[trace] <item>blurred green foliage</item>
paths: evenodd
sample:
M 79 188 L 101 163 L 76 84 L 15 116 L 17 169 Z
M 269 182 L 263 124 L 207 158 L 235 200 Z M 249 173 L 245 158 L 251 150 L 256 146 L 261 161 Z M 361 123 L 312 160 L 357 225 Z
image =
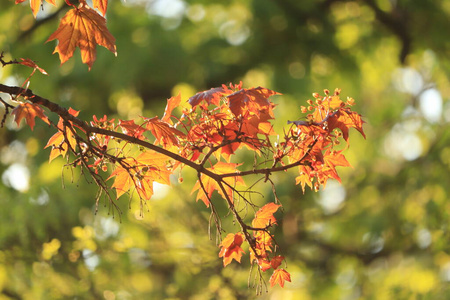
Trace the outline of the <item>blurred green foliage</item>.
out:
M 277 234 L 293 280 L 283 289 L 276 287 L 261 295 L 259 299 L 450 299 L 449 187 L 450 161 L 450 119 L 449 54 L 450 0 L 372 0 L 350 1 L 240 0 L 222 1 L 144 0 L 110 1 L 107 17 L 110 30 L 117 40 L 118 58 L 101 47 L 91 72 L 80 62 L 79 53 L 61 67 L 57 55 L 51 55 L 55 44 L 45 42 L 66 10 L 46 4 L 35 22 L 27 1 L 19 6 L 11 0 L 0 2 L 0 48 L 8 58 L 31 58 L 50 75 L 35 74 L 30 87 L 36 94 L 81 111 L 80 118 L 89 120 L 95 115 L 125 119 L 162 115 L 166 99 L 181 92 L 185 98 L 198 91 L 240 80 L 248 87 L 260 85 L 284 93 L 276 98 L 277 129 L 300 116 L 299 106 L 314 92 L 340 87 L 343 95 L 356 98 L 356 109 L 365 117 L 367 141 L 353 134 L 347 156 L 354 168 L 341 171 L 343 186 L 330 182 L 324 191 L 303 193 L 294 183 L 294 173 L 278 174 L 274 179 L 284 209 Z M 49 149 L 43 149 L 52 132 L 39 120 L 33 132 L 28 128 L 19 129 L 8 117 L 6 128 L 0 129 L 0 299 L 246 299 L 255 297 L 253 288 L 247 288 L 249 260 L 223 268 L 214 239 L 208 237 L 209 211 L 190 194 L 196 174 L 185 170 L 183 185 L 174 181 L 172 188 L 158 187 L 143 216 L 139 212 L 138 201 L 118 200 L 121 214 L 100 202 L 99 213 L 94 214 L 96 186 L 85 181 L 84 174 L 66 167 L 61 157 L 48 165 Z M 30 72 L 25 66 L 0 68 L 0 79 L 3 84 L 20 85 Z M 227 219 L 225 205 L 218 205 L 226 229 L 233 233 L 239 228 Z M 258 201 L 263 203 L 271 199 L 271 190 L 260 183 L 255 187 L 266 196 Z

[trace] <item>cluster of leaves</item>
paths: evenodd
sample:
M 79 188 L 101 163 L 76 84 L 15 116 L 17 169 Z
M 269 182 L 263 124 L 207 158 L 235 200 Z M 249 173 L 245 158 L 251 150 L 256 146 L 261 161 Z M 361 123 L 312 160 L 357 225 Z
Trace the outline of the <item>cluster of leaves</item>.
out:
M 57 39 L 58 43 L 53 53 L 58 53 L 62 64 L 72 57 L 76 47 L 80 48 L 83 63 L 87 64 L 90 70 L 96 59 L 96 46 L 100 45 L 117 55 L 115 39 L 107 28 L 105 17 L 108 5 L 108 0 L 92 0 L 93 7 L 92 8 L 87 4 L 86 0 L 79 0 L 78 7 L 69 0 L 65 0 L 66 4 L 71 7 L 61 20 L 58 29 L 48 38 L 47 42 Z M 43 0 L 30 0 L 30 4 L 32 12 L 35 18 L 41 8 Z M 56 7 L 56 0 L 45 0 Z M 26 0 L 15 0 L 16 5 Z
M 2 102 L 11 107 L 18 125 L 23 118 L 33 130 L 36 116 L 57 129 L 45 147 L 51 148 L 49 161 L 59 156 L 66 157 L 69 166 L 81 167 L 89 173 L 99 187 L 98 202 L 102 194 L 119 210 L 116 199 L 124 195 L 131 197 L 136 193 L 143 208 L 153 194 L 153 182 L 170 185 L 170 175 L 187 166 L 197 171 L 198 179 L 192 190 L 196 197 L 211 209 L 211 219 L 215 223 L 219 237 L 224 231 L 216 211 L 213 197 L 215 190 L 226 203 L 234 219 L 240 226 L 239 232 L 228 234 L 220 244 L 220 254 L 226 267 L 233 259 L 240 262 L 244 251 L 241 247 L 244 242 L 249 246 L 250 261 L 258 266 L 261 271 L 274 270 L 269 283 L 284 286 L 284 281 L 290 281 L 290 274 L 280 266 L 285 257 L 276 254 L 276 242 L 270 229 L 278 223 L 273 214 L 281 207 L 270 174 L 294 168 L 299 169 L 296 181 L 304 191 L 307 186 L 317 191 L 330 178 L 340 180 L 336 166 L 350 166 L 343 153 L 345 148 L 338 151 L 334 149 L 343 139 L 348 145 L 350 128 L 354 128 L 364 135 L 362 127 L 363 123 L 359 114 L 351 110 L 352 98 L 342 101 L 337 90 L 331 95 L 326 89 L 323 97 L 314 92 L 315 101 L 307 100 L 308 106 L 299 108 L 308 115 L 302 120 L 290 122 L 282 138 L 273 129 L 274 112 L 275 106 L 271 99 L 277 92 L 261 87 L 244 89 L 241 84 L 231 84 L 198 93 L 189 98 L 189 105 L 182 104 L 180 95 L 168 99 L 163 117 L 143 118 L 139 120 L 110 120 L 106 115 L 101 118 L 94 117 L 89 124 L 77 118 L 78 112 L 72 109 L 67 110 L 21 87 L 8 87 L 0 84 L 0 90 L 12 95 L 12 103 Z M 258 209 L 248 194 L 244 177 L 257 174 L 272 186 L 276 200 Z M 231 162 L 237 151 L 243 147 L 255 153 L 255 163 L 245 171 L 237 170 L 242 164 Z M 241 204 L 256 211 L 252 222 L 247 222 L 242 214 Z M 42 107 L 46 107 L 60 116 L 56 125 L 47 117 Z M 174 108 L 185 106 L 180 117 L 174 114 Z M 111 193 L 111 187 L 115 192 L 115 198 Z
M 243 88 L 242 83 L 225 85 L 198 93 L 189 98 L 188 105 L 182 104 L 180 95 L 168 99 L 163 117 L 142 117 L 138 120 L 116 120 L 103 116 L 87 123 L 78 118 L 78 110 L 64 108 L 28 90 L 29 77 L 22 87 L 12 87 L 0 84 L 0 91 L 11 95 L 10 101 L 0 99 L 5 108 L 2 126 L 10 110 L 18 125 L 24 118 L 29 127 L 34 129 L 36 116 L 57 130 L 45 147 L 50 149 L 50 162 L 60 156 L 67 158 L 67 165 L 81 168 L 90 175 L 98 186 L 97 205 L 103 194 L 111 205 L 120 211 L 116 199 L 124 195 L 137 195 L 140 200 L 142 210 L 153 194 L 154 182 L 170 185 L 170 176 L 187 166 L 194 169 L 199 177 L 191 192 L 211 210 L 211 222 L 214 222 L 221 242 L 219 255 L 223 260 L 224 268 L 234 260 L 240 262 L 244 252 L 242 245 L 247 244 L 250 254 L 250 262 L 263 272 L 273 269 L 270 281 L 271 286 L 278 284 L 283 287 L 286 281 L 290 281 L 290 274 L 281 265 L 285 258 L 276 253 L 278 247 L 271 229 L 278 223 L 274 215 L 282 205 L 276 195 L 275 186 L 271 179 L 271 174 L 298 168 L 296 183 L 305 191 L 306 186 L 316 191 L 331 178 L 340 181 L 336 166 L 350 167 L 343 153 L 349 142 L 349 129 L 354 128 L 364 136 L 362 119 L 359 114 L 351 110 L 354 100 L 348 97 L 345 102 L 340 99 L 340 90 L 336 89 L 332 95 L 327 89 L 323 96 L 313 93 L 314 100 L 307 100 L 307 106 L 301 106 L 300 110 L 307 115 L 302 120 L 289 122 L 283 134 L 276 133 L 273 127 L 275 105 L 270 98 L 278 93 L 263 87 Z M 71 8 L 62 19 L 58 29 L 47 40 L 59 39 L 56 49 L 62 64 L 71 57 L 76 47 L 80 48 L 83 62 L 91 68 L 96 56 L 95 48 L 98 43 L 116 54 L 114 39 L 107 29 L 104 17 L 108 0 L 94 0 L 92 8 L 83 0 L 77 6 L 66 0 Z M 258 208 L 249 194 L 253 186 L 246 188 L 244 177 L 259 174 L 261 180 L 270 184 L 274 192 L 275 201 Z M 221 235 L 224 231 L 215 207 L 218 200 L 212 199 L 215 192 L 223 199 L 240 230 L 221 239 Z M 232 162 L 236 152 L 244 147 L 256 155 L 252 166 L 244 165 L 248 170 L 238 170 L 244 164 Z M 3 66 L 10 64 L 20 64 L 33 68 L 32 76 L 36 70 L 47 73 L 29 59 L 5 62 L 1 54 L 0 61 Z M 29 0 L 35 17 L 42 3 L 42 0 Z M 59 120 L 55 125 L 47 116 L 44 107 L 59 116 Z M 243 213 L 249 210 L 255 211 L 253 220 L 249 222 Z M 174 114 L 174 108 L 184 107 L 181 115 Z M 337 147 L 342 140 L 346 143 L 346 147 Z M 260 271 L 260 283 L 257 287 L 262 287 L 263 278 Z M 55 0 L 45 0 L 54 6 Z M 110 191 L 115 189 L 115 198 Z M 19 4 L 25 0 L 15 0 Z

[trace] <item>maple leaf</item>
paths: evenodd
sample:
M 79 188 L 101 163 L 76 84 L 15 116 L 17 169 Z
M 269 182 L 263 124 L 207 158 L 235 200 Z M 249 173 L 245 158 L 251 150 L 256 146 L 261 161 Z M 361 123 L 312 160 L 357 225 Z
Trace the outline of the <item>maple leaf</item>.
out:
M 281 205 L 276 204 L 272 202 L 267 204 L 262 207 L 256 212 L 255 217 L 252 222 L 252 226 L 256 228 L 264 228 L 270 225 L 275 224 L 276 224 L 276 220 L 274 216 L 273 215 L 278 209 Z
M 258 259 L 257 262 L 261 270 L 264 272 L 272 268 L 271 262 L 266 259 Z
M 235 116 L 237 117 L 244 114 L 246 110 L 259 116 L 263 111 L 267 112 L 273 119 L 272 104 L 267 98 L 273 95 L 279 95 L 280 93 L 261 87 L 246 89 L 242 89 L 228 96 L 230 109 Z
M 338 127 L 342 132 L 344 140 L 348 143 L 348 133 L 350 128 L 354 128 L 360 132 L 365 139 L 366 137 L 362 127 L 365 122 L 364 122 L 359 114 L 350 110 L 340 109 L 328 119 L 328 124 L 329 132 Z
M 92 9 L 82 1 L 79 7 L 69 10 L 61 20 L 58 29 L 50 36 L 46 42 L 57 39 L 59 42 L 53 53 L 58 53 L 60 58 L 61 64 L 65 63 L 73 54 L 76 47 L 80 48 L 81 52 L 82 62 L 87 64 L 90 70 L 96 58 L 96 45 L 100 45 L 117 55 L 115 43 L 115 39 L 106 27 L 106 19 L 99 15 L 96 11 Z
M 291 282 L 290 274 L 285 270 L 283 269 L 276 269 L 271 276 L 269 281 L 272 288 L 275 284 L 279 284 L 282 287 L 284 287 L 285 280 Z
M 47 75 L 49 74 L 43 69 L 38 66 L 35 62 L 30 59 L 26 58 L 28 59 L 21 58 L 22 62 L 20 62 L 18 63 L 32 68 L 35 69 L 39 70 L 42 74 Z
M 151 150 L 147 150 L 139 155 L 136 159 L 136 164 L 140 166 L 141 170 L 145 171 L 143 175 L 146 177 L 151 178 L 152 181 L 155 181 L 163 184 L 170 185 L 170 176 L 171 172 L 167 168 L 167 163 L 166 163 L 169 159 L 168 157 L 160 153 Z
M 104 17 L 106 14 L 108 4 L 108 0 L 93 0 L 93 7 L 99 10 Z
M 310 167 L 301 165 L 299 167 L 299 176 L 298 176 L 295 178 L 296 182 L 296 184 L 301 184 L 302 190 L 304 194 L 305 192 L 305 188 L 307 184 L 312 190 L 312 179 L 310 175 L 311 170 Z
M 168 123 L 172 125 L 173 123 L 170 118 L 171 118 L 171 114 L 174 108 L 179 106 L 181 102 L 181 94 L 178 94 L 178 95 L 167 100 L 167 103 L 164 114 L 161 120 L 163 122 L 164 122 Z
M 218 183 L 214 179 L 209 177 L 202 174 L 201 178 L 197 181 L 193 188 L 192 193 L 198 190 L 197 196 L 196 200 L 202 200 L 208 208 L 209 206 L 209 201 L 215 189 L 225 198 L 221 189 Z M 209 170 L 217 174 L 237 173 L 236 167 L 241 164 L 218 162 L 211 168 L 206 168 Z M 240 185 L 245 185 L 244 181 L 241 176 L 235 176 L 233 177 L 227 177 L 222 180 L 227 183 L 231 186 Z M 232 188 L 228 186 L 224 185 L 224 188 L 230 200 L 234 199 L 233 198 Z M 200 183 L 200 180 L 203 184 L 205 191 L 203 189 Z
M 340 177 L 339 177 L 335 168 L 336 166 L 351 167 L 350 163 L 346 160 L 345 156 L 342 154 L 342 150 L 340 151 L 331 151 L 328 148 L 324 155 L 324 161 L 325 165 L 329 168 L 330 173 L 330 177 L 331 177 L 341 182 Z
M 117 198 L 134 188 L 142 199 L 148 200 L 153 196 L 153 182 L 157 182 L 169 185 L 171 172 L 167 169 L 166 164 L 168 157 L 164 155 L 151 150 L 147 150 L 135 158 L 126 158 L 118 165 L 116 167 L 108 179 L 115 178 L 112 188 L 116 189 Z
M 36 17 L 37 13 L 38 13 L 41 6 L 43 0 L 30 0 L 30 4 L 32 11 L 34 17 Z M 46 0 L 46 2 L 47 2 L 55 6 L 56 6 L 55 0 Z M 18 4 L 23 2 L 26 0 L 16 0 L 15 3 L 16 4 Z
M 230 94 L 233 92 L 225 87 L 227 86 L 222 86 L 224 87 L 217 87 L 206 91 L 200 92 L 189 98 L 188 103 L 193 107 L 197 106 L 201 101 L 205 101 L 208 105 L 211 104 L 218 106 L 220 105 L 220 98 L 224 95 Z
M 153 187 L 146 184 L 146 181 L 143 181 L 143 183 L 139 183 L 139 179 L 133 177 L 137 173 L 131 168 L 125 168 L 119 165 L 113 171 L 108 179 L 115 178 L 112 187 L 116 189 L 117 198 L 118 198 L 130 190 L 135 186 L 135 181 L 139 188 L 137 189 L 139 195 L 146 199 L 150 199 L 153 194 Z M 126 159 L 123 163 L 133 164 L 134 160 L 130 159 Z
M 284 259 L 284 257 L 279 255 L 274 257 L 269 261 L 267 258 L 261 258 L 257 259 L 257 263 L 262 271 L 264 272 L 272 268 L 275 270 L 279 267 Z
M 143 133 L 147 130 L 141 126 L 136 124 L 133 120 L 119 120 L 119 125 L 124 133 L 128 135 L 143 140 L 141 139 L 144 139 Z
M 27 103 L 21 103 L 17 106 L 16 106 L 12 112 L 12 113 L 15 117 L 14 121 L 16 122 L 18 126 L 19 126 L 22 119 L 25 118 L 26 122 L 31 129 L 32 130 L 34 129 L 35 121 L 35 117 L 39 117 L 41 119 L 46 123 L 50 125 L 50 123 L 47 116 L 45 115 L 44 111 L 39 105 L 31 103 L 25 102 Z
M 150 130 L 153 135 L 156 137 L 155 144 L 162 144 L 164 148 L 175 146 L 179 146 L 179 141 L 178 137 L 184 138 L 185 134 L 167 123 L 163 122 L 156 117 L 152 118 L 145 118 L 146 121 L 145 125 L 146 129 Z
M 231 233 L 227 235 L 219 246 L 221 249 L 219 253 L 219 257 L 223 257 L 223 264 L 225 268 L 234 259 L 240 263 L 241 261 L 242 254 L 245 253 L 241 247 L 244 239 L 244 235 L 239 232 L 235 234 Z
M 67 127 L 64 124 L 64 122 L 61 117 L 56 127 L 60 130 L 52 136 L 49 140 L 47 144 L 44 149 L 51 146 L 52 148 L 49 158 L 49 163 L 55 158 L 61 155 L 65 157 L 69 148 L 68 149 L 69 145 L 72 149 L 75 149 L 77 143 L 75 138 L 71 130 L 66 130 Z M 71 108 L 69 108 L 68 112 L 75 117 L 77 117 L 80 111 L 76 111 Z M 63 131 L 65 131 L 65 137 L 63 132 Z M 71 122 L 68 123 L 72 124 Z
M 267 260 L 268 258 L 269 253 L 267 252 L 272 252 L 272 245 L 273 239 L 272 235 L 265 231 L 261 230 L 258 230 L 253 233 L 255 243 L 255 247 L 251 248 L 250 255 L 250 261 L 252 262 L 256 259 L 261 268 L 263 267 L 267 264 L 262 260 Z
M 274 257 L 273 257 L 270 262 L 271 265 L 274 270 L 276 270 L 281 264 L 284 259 L 284 257 L 279 255 Z

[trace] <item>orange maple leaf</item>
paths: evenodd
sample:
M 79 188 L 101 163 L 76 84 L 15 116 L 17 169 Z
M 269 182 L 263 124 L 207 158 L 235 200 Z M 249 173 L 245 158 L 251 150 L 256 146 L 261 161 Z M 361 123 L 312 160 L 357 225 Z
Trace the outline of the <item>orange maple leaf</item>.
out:
M 267 258 L 263 258 L 257 259 L 257 263 L 262 271 L 264 272 L 272 268 L 275 270 L 279 267 L 284 259 L 284 257 L 279 255 L 278 255 L 269 260 Z
M 296 182 L 296 184 L 301 184 L 302 189 L 303 193 L 305 192 L 305 188 L 307 184 L 312 190 L 312 179 L 310 175 L 311 171 L 311 168 L 308 166 L 299 165 L 299 174 L 300 175 L 295 178 Z
M 149 184 L 148 180 L 144 180 L 144 177 L 139 177 L 139 173 L 133 168 L 125 168 L 121 166 L 116 166 L 116 167 L 108 179 L 115 178 L 112 188 L 116 188 L 117 199 L 125 193 L 129 191 L 134 187 L 137 191 L 139 195 L 145 199 L 150 199 L 153 194 L 153 185 Z M 123 163 L 133 164 L 135 160 L 131 159 L 126 159 Z
M 272 288 L 275 284 L 279 284 L 281 287 L 285 287 L 284 286 L 285 281 L 291 282 L 290 274 L 285 270 L 283 269 L 276 269 L 271 276 L 269 281 Z
M 150 130 L 153 135 L 156 137 L 155 144 L 162 144 L 164 148 L 169 148 L 173 146 L 179 146 L 179 137 L 184 139 L 185 134 L 167 123 L 162 121 L 157 117 L 151 118 L 145 118 L 146 122 L 145 125 L 147 130 Z
M 193 188 L 192 193 L 198 190 L 197 196 L 196 200 L 202 200 L 208 208 L 209 206 L 209 200 L 216 189 L 222 197 L 226 198 L 225 197 L 218 183 L 213 179 L 209 177 L 202 174 L 201 178 L 197 181 Z M 237 173 L 236 167 L 241 164 L 218 162 L 211 168 L 206 168 L 209 170 L 217 174 Z M 233 177 L 227 177 L 222 180 L 227 183 L 231 186 L 241 185 L 245 185 L 245 183 L 241 176 L 235 176 Z M 229 199 L 232 200 L 233 198 L 233 191 L 231 187 L 224 185 L 224 188 Z M 200 183 L 201 179 L 205 192 Z
M 30 5 L 34 16 L 35 18 L 41 6 L 43 0 L 30 0 Z M 56 6 L 55 0 L 46 0 L 46 2 L 47 2 L 55 6 Z M 26 0 L 16 0 L 15 3 L 16 4 L 18 4 L 23 2 Z
M 160 153 L 151 150 L 147 150 L 139 155 L 136 159 L 136 163 L 143 169 L 145 176 L 151 178 L 152 181 L 158 182 L 162 184 L 170 185 L 170 179 L 171 171 L 167 167 L 167 163 L 166 163 L 169 159 L 168 157 Z
M 125 193 L 134 189 L 138 192 L 138 195 L 144 199 L 149 200 L 153 194 L 153 182 L 157 182 L 169 185 L 171 172 L 167 169 L 166 164 L 168 157 L 164 155 L 151 150 L 147 150 L 135 158 L 127 158 L 123 160 L 121 164 L 117 166 L 108 179 L 115 178 L 112 188 L 116 188 L 117 199 Z
M 115 43 L 115 39 L 106 27 L 106 19 L 99 15 L 96 11 L 92 9 L 82 1 L 79 7 L 69 10 L 62 19 L 58 28 L 48 39 L 47 42 L 58 38 L 59 42 L 53 53 L 58 53 L 60 58 L 61 64 L 65 63 L 73 54 L 76 47 L 80 48 L 81 52 L 82 62 L 87 64 L 90 70 L 96 58 L 96 45 L 101 45 L 117 55 Z
M 342 154 L 342 150 L 340 151 L 331 151 L 328 148 L 324 155 L 324 162 L 326 166 L 330 169 L 330 177 L 331 177 L 341 182 L 340 177 L 339 177 L 335 168 L 336 166 L 351 167 L 350 163 L 346 160 L 345 156 Z
M 253 234 L 255 242 L 255 248 L 250 250 L 250 261 L 252 262 L 256 259 L 261 268 L 265 268 L 267 271 L 267 264 L 263 261 L 268 259 L 269 253 L 267 252 L 272 252 L 273 239 L 272 235 L 265 231 L 261 230 L 256 230 Z
M 61 117 L 56 128 L 60 130 L 52 136 L 49 140 L 47 144 L 44 148 L 52 146 L 52 149 L 50 154 L 49 161 L 50 162 L 55 158 L 61 155 L 65 157 L 69 148 L 68 149 L 69 145 L 72 149 L 75 149 L 77 143 L 75 138 L 71 130 L 66 128 L 68 127 L 64 126 L 64 122 Z M 72 115 L 76 117 L 78 116 L 79 112 L 69 108 L 68 112 Z M 63 132 L 63 131 L 65 131 L 65 137 Z
M 219 257 L 223 257 L 223 264 L 225 268 L 234 259 L 240 263 L 241 259 L 243 253 L 245 253 L 241 247 L 244 239 L 244 235 L 239 232 L 235 234 L 230 233 L 226 236 L 220 245 L 221 249 L 219 253 Z
M 16 122 L 18 126 L 23 118 L 25 118 L 26 122 L 30 127 L 33 131 L 35 123 L 35 117 L 39 117 L 41 119 L 46 123 L 50 125 L 50 123 L 47 116 L 45 115 L 44 111 L 39 105 L 31 103 L 25 102 L 27 103 L 21 103 L 17 106 L 16 106 L 12 112 L 12 113 L 15 117 L 14 121 Z
M 167 103 L 164 114 L 161 120 L 163 122 L 164 122 L 168 123 L 172 125 L 173 124 L 170 118 L 171 118 L 172 115 L 171 114 L 174 108 L 179 106 L 181 102 L 181 94 L 178 94 L 178 95 L 167 100 Z
M 130 136 L 140 139 L 144 139 L 143 133 L 147 130 L 145 128 L 141 126 L 136 124 L 133 120 L 119 120 L 119 125 L 124 133 Z
M 272 202 L 267 204 L 262 207 L 256 212 L 254 220 L 252 222 L 252 226 L 256 228 L 264 228 L 272 224 L 276 224 L 276 220 L 274 216 L 273 215 L 278 209 L 281 205 L 276 204 Z

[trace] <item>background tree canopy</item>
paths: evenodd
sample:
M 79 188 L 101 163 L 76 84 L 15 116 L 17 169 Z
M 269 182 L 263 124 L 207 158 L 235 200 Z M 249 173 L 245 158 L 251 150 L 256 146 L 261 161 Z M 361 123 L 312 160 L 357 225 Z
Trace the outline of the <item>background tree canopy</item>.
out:
M 341 171 L 343 186 L 330 181 L 324 191 L 302 193 L 289 172 L 275 177 L 277 192 L 285 209 L 278 229 L 292 279 L 284 288 L 273 288 L 260 299 L 445 299 L 450 297 L 449 189 L 450 153 L 449 51 L 450 1 L 373 0 L 349 1 L 242 0 L 220 1 L 144 0 L 110 1 L 107 16 L 109 29 L 116 38 L 118 57 L 99 47 L 97 61 L 89 73 L 77 54 L 62 67 L 53 52 L 54 42 L 45 43 L 67 8 L 61 0 L 56 8 L 45 2 L 35 21 L 31 14 L 28 1 L 18 6 L 11 0 L 0 2 L 0 49 L 10 58 L 26 57 L 35 60 L 51 77 L 38 74 L 32 78 L 31 87 L 35 93 L 81 111 L 81 118 L 104 115 L 124 119 L 162 115 L 167 98 L 180 92 L 185 96 L 226 83 L 243 81 L 245 87 L 262 86 L 281 92 L 275 112 L 280 120 L 297 120 L 300 113 L 299 106 L 315 92 L 338 87 L 357 100 L 357 110 L 365 117 L 367 141 L 356 135 L 346 156 L 354 168 Z M 215 242 L 207 238 L 209 211 L 190 194 L 197 175 L 185 170 L 183 185 L 174 182 L 171 188 L 157 187 L 144 216 L 140 216 L 138 203 L 121 199 L 122 218 L 106 206 L 94 215 L 96 186 L 85 182 L 83 175 L 64 168 L 65 159 L 59 158 L 48 164 L 49 149 L 42 149 L 52 134 L 41 121 L 32 132 L 27 128 L 21 130 L 8 118 L 6 128 L 0 130 L 0 299 L 246 299 L 254 296 L 254 289 L 248 289 L 248 261 L 223 267 Z M 0 68 L 0 82 L 19 86 L 30 73 L 24 67 Z M 270 187 L 262 187 L 263 203 L 272 197 Z M 227 207 L 218 205 L 219 214 L 225 216 Z M 232 229 L 237 225 L 225 222 L 225 228 Z

